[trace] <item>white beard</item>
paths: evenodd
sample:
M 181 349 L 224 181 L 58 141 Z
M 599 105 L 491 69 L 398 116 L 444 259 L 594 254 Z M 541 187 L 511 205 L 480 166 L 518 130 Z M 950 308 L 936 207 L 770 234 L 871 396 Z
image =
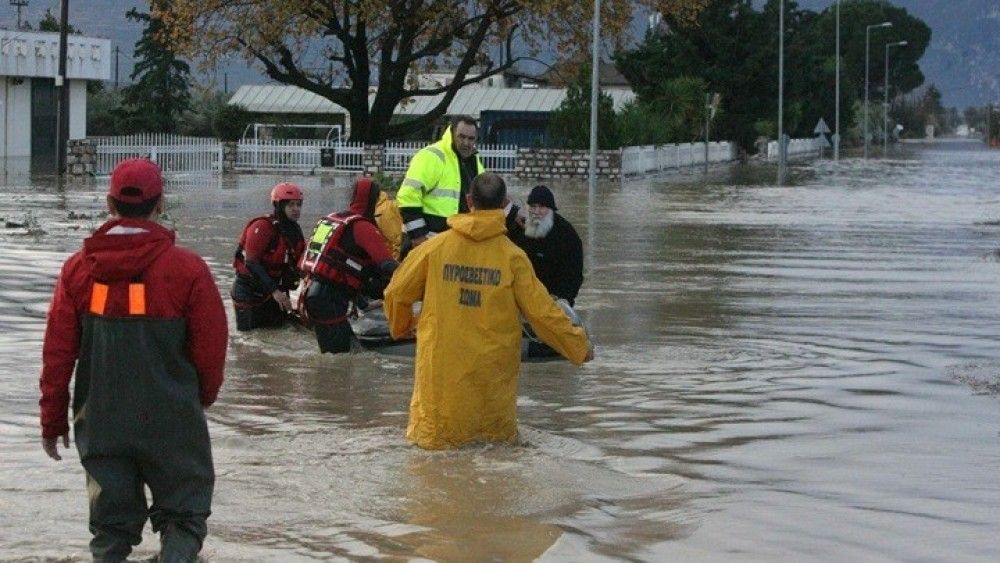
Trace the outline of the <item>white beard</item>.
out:
M 554 212 L 551 211 L 541 218 L 536 218 L 529 213 L 524 226 L 524 233 L 527 238 L 536 239 L 545 238 L 549 233 L 553 227 L 554 223 Z

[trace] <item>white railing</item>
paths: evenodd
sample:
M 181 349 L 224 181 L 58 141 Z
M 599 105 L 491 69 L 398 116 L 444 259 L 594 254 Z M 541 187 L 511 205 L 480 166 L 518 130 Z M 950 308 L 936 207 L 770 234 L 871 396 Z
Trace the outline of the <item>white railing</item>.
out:
M 511 173 L 515 172 L 517 164 L 517 155 L 518 147 L 515 145 L 481 145 L 478 149 L 479 154 L 486 169 L 498 173 Z
M 517 163 L 517 145 L 478 145 L 477 150 L 485 168 L 493 172 L 504 173 L 514 173 Z M 383 169 L 388 172 L 405 172 L 413 155 L 428 144 L 424 142 L 386 142 L 383 156 Z
M 634 146 L 622 148 L 622 175 L 629 175 L 648 174 L 698 165 L 703 165 L 705 161 L 705 143 L 685 143 L 682 144 Z M 735 159 L 735 144 L 728 142 L 709 142 L 708 163 L 728 162 Z
M 820 156 L 824 146 L 824 141 L 819 138 L 796 138 L 788 140 L 787 153 L 788 158 L 805 155 L 812 156 Z M 767 145 L 767 150 L 766 159 L 769 161 L 778 161 L 778 141 L 770 141 Z
M 222 172 L 223 154 L 222 144 L 216 139 L 156 133 L 147 133 L 125 136 L 103 137 L 92 137 L 96 151 L 95 175 L 109 175 L 117 163 L 126 158 L 143 157 L 149 158 L 158 163 L 164 173 L 218 173 Z
M 323 152 L 331 151 L 334 159 L 332 168 L 359 171 L 363 169 L 363 143 L 343 143 L 335 141 L 300 139 L 286 139 L 284 140 L 246 140 L 238 143 L 237 150 L 236 170 L 274 170 L 311 172 L 324 166 Z
M 384 147 L 383 160 L 383 169 L 387 172 L 405 172 L 412 156 L 422 148 L 428 145 L 426 142 L 386 142 Z

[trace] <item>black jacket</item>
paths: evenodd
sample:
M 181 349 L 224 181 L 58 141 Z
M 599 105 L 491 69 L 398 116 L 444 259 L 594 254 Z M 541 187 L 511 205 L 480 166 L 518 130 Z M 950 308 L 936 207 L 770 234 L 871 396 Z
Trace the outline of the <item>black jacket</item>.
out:
M 510 233 L 511 239 L 526 252 L 534 268 L 536 275 L 552 295 L 565 299 L 573 305 L 583 281 L 583 259 L 582 242 L 572 225 L 559 214 L 554 212 L 554 223 L 552 229 L 543 239 L 532 239 L 524 236 L 523 230 L 519 228 Z

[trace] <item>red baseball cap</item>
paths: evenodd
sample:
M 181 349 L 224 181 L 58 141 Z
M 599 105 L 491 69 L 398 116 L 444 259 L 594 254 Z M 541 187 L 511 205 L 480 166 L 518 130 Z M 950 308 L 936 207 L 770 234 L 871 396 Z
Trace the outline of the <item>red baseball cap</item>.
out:
M 108 194 L 117 201 L 130 204 L 138 204 L 162 195 L 163 187 L 163 180 L 161 170 L 158 165 L 150 160 L 142 158 L 133 158 L 121 161 L 112 172 Z

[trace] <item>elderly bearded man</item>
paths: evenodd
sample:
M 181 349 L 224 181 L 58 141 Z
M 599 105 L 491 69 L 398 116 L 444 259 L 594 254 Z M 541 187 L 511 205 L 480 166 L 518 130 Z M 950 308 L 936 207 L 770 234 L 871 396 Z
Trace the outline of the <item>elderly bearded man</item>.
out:
M 571 224 L 558 213 L 553 194 L 545 185 L 538 185 L 532 189 L 527 200 L 527 214 L 522 228 L 510 233 L 511 239 L 523 249 L 530 259 L 536 275 L 553 296 L 566 300 L 570 305 L 574 305 L 575 300 L 583 281 L 583 255 L 581 239 Z

